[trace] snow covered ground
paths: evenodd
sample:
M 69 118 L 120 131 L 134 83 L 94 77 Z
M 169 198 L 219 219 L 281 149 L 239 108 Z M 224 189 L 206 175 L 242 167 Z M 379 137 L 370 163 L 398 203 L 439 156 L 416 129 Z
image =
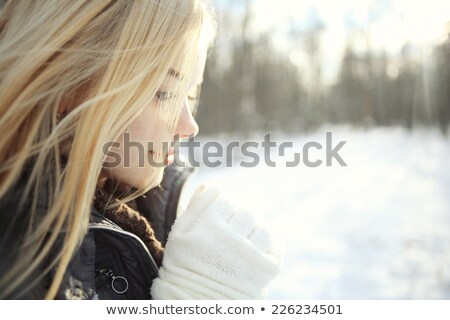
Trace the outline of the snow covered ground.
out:
M 183 194 L 184 201 L 199 183 L 219 185 L 225 194 L 236 206 L 250 210 L 269 222 L 275 238 L 284 238 L 285 256 L 281 274 L 270 284 L 269 299 L 450 299 L 450 139 L 444 137 L 437 131 L 420 129 L 410 132 L 400 128 L 388 128 L 364 130 L 345 127 L 322 128 L 311 134 L 291 136 L 273 133 L 272 139 L 279 142 L 293 141 L 298 153 L 306 142 L 316 141 L 325 146 L 325 131 L 333 131 L 333 145 L 342 140 L 347 142 L 339 153 L 348 166 L 344 167 L 334 162 L 332 167 L 320 166 L 313 169 L 302 164 L 296 167 L 286 167 L 285 163 L 294 158 L 288 153 L 284 156 L 271 155 L 278 165 L 274 168 L 261 163 L 254 168 L 230 167 L 211 168 L 201 167 L 197 175 L 190 179 Z M 310 159 L 324 159 L 324 151 L 311 152 Z M 253 137 L 254 141 L 263 141 L 263 134 Z M 243 158 L 238 154 L 234 159 L 236 163 Z M 231 138 L 218 138 L 223 143 Z

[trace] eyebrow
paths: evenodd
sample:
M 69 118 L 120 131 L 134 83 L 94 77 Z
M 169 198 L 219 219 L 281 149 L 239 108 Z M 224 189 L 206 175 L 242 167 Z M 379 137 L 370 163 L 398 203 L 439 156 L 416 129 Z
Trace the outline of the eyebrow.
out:
M 183 75 L 179 72 L 172 68 L 170 68 L 168 72 L 168 75 L 173 77 L 177 79 L 183 79 L 184 77 L 184 75 Z

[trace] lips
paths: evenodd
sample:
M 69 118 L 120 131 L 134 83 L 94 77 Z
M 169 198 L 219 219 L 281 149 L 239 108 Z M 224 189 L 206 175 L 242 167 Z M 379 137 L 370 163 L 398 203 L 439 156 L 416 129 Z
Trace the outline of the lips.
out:
M 168 151 L 168 153 L 165 160 L 165 165 L 169 165 L 173 163 L 174 161 L 174 147 L 170 147 Z

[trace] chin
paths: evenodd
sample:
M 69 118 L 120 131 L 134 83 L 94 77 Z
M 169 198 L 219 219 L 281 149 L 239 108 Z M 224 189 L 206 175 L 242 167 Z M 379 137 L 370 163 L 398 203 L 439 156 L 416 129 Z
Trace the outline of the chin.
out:
M 150 168 L 149 172 L 145 174 L 139 175 L 143 179 L 133 179 L 130 184 L 134 187 L 138 189 L 144 189 L 149 190 L 154 188 L 158 186 L 162 181 L 163 180 L 164 168 Z

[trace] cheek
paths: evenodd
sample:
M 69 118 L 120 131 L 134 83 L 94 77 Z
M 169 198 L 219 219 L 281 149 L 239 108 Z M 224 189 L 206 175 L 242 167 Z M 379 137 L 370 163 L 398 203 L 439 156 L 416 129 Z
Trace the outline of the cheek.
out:
M 137 188 L 142 188 L 150 186 L 157 186 L 162 180 L 164 168 L 160 166 L 155 167 L 149 161 L 149 157 L 162 164 L 161 156 L 158 152 L 158 156 L 155 160 L 153 155 L 149 154 L 149 151 L 155 149 L 152 147 L 161 145 L 163 141 L 171 141 L 164 137 L 165 133 L 164 126 L 154 115 L 155 106 L 149 106 L 132 122 L 118 140 L 119 147 L 110 149 L 113 153 L 108 156 L 106 161 L 104 167 L 108 174 L 127 184 L 131 185 Z
M 124 133 L 121 137 L 119 142 L 121 147 L 111 150 L 115 153 L 109 155 L 105 163 L 104 168 L 109 175 L 124 183 L 135 187 L 136 188 L 144 188 L 157 186 L 161 182 L 163 175 L 163 167 L 159 166 L 154 166 L 150 160 L 154 158 L 153 154 L 149 153 L 149 145 L 144 137 L 150 134 L 149 132 L 140 130 L 127 131 L 130 134 L 129 143 Z M 135 140 L 142 138 L 141 142 Z M 161 161 L 158 157 L 159 164 Z
M 129 138 L 129 141 L 135 142 L 143 144 L 146 151 L 149 147 L 148 144 L 150 142 L 157 142 L 159 132 L 161 132 L 160 123 L 155 117 L 154 113 L 147 109 L 151 108 L 146 108 L 129 126 L 123 135 L 127 134 Z

